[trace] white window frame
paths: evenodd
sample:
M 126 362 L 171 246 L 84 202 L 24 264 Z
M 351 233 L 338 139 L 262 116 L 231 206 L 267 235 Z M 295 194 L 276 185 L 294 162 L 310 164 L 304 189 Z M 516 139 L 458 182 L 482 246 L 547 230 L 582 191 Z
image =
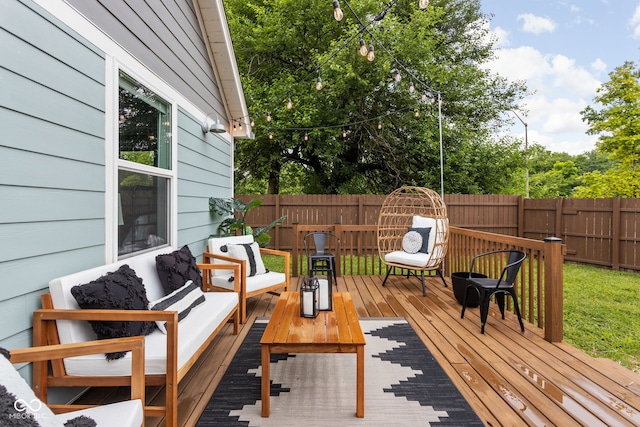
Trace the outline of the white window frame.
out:
M 167 212 L 168 219 L 167 246 L 177 246 L 177 205 L 178 201 L 177 170 L 177 133 L 178 104 L 170 94 L 170 88 L 155 75 L 142 66 L 135 70 L 115 58 L 106 56 L 106 73 L 105 88 L 106 92 L 105 119 L 106 126 L 105 153 L 106 186 L 105 191 L 105 249 L 107 262 L 113 262 L 122 259 L 135 256 L 145 251 L 139 251 L 118 257 L 118 170 L 124 170 L 166 178 L 169 182 L 169 192 Z M 121 70 L 125 73 L 171 104 L 171 169 L 164 169 L 119 159 L 119 140 L 118 117 L 119 91 L 119 74 Z

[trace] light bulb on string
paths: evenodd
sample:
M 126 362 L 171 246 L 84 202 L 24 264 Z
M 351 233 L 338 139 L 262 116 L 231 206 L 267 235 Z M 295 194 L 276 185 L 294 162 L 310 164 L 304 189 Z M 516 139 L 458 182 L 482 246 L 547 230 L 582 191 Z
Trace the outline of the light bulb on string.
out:
M 337 21 L 341 21 L 343 18 L 343 12 L 340 7 L 338 0 L 333 0 L 333 3 L 334 17 Z
M 271 113 L 267 113 L 267 114 L 266 118 L 267 122 L 271 122 L 272 118 L 270 114 Z
M 428 96 L 427 98 L 427 93 L 425 92 L 423 92 L 421 99 L 422 102 L 425 103 L 427 102 Z
M 268 137 L 271 141 L 273 138 L 273 134 L 271 133 L 269 133 Z
M 415 91 L 415 87 L 413 81 L 410 81 L 409 90 L 410 93 L 414 93 Z
M 420 113 L 418 109 L 415 109 L 414 111 L 414 115 L 415 117 L 419 117 L 420 115 Z
M 343 129 L 342 134 L 343 139 L 346 139 L 347 134 L 346 129 Z
M 291 98 L 288 98 L 286 107 L 288 107 L 286 108 L 290 110 L 294 107 L 293 106 Z
M 377 127 L 378 129 L 382 129 L 382 123 L 383 122 L 379 121 Z
M 243 125 L 242 122 L 243 121 L 239 121 L 238 127 L 240 131 L 241 130 L 242 130 Z
M 321 90 L 323 86 L 322 84 L 322 80 L 320 76 L 318 76 L 315 87 L 317 90 Z
M 420 9 L 424 9 L 428 6 L 429 2 L 428 0 L 419 0 L 419 7 Z
M 360 38 L 359 45 L 359 52 L 361 56 L 367 56 L 368 52 L 368 50 L 365 42 L 363 38 Z
M 375 57 L 374 48 L 373 44 L 370 44 L 369 47 L 367 57 L 368 61 L 374 61 Z
M 255 122 L 252 118 L 250 121 L 250 125 L 253 127 L 255 126 Z
M 304 136 L 304 141 L 308 141 L 308 135 L 306 132 Z
M 396 69 L 395 76 L 394 75 L 395 81 L 399 83 L 402 79 L 402 77 L 399 69 Z

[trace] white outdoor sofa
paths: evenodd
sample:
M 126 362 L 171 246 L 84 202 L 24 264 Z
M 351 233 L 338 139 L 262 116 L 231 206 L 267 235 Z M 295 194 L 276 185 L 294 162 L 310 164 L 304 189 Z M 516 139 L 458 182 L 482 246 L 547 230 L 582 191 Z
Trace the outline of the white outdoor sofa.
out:
M 50 293 L 42 296 L 43 309 L 34 312 L 34 346 L 75 343 L 96 340 L 96 335 L 87 320 L 152 321 L 166 322 L 166 334 L 157 329 L 145 337 L 145 385 L 164 385 L 166 389 L 166 406 L 145 406 L 145 416 L 166 416 L 166 426 L 178 427 L 177 405 L 178 385 L 202 353 L 225 325 L 232 320 L 234 334 L 238 334 L 240 313 L 239 308 L 240 286 L 235 284 L 229 291 L 214 291 L 204 288 L 205 302 L 191 311 L 188 316 L 178 323 L 178 313 L 174 311 L 81 309 L 71 293 L 71 287 L 87 283 L 128 264 L 143 281 L 149 301 L 160 299 L 166 294 L 156 271 L 156 255 L 171 253 L 176 248 L 164 247 L 148 253 L 54 279 L 49 284 Z M 34 387 L 38 390 L 38 397 L 46 402 L 47 388 L 51 386 L 114 386 L 126 384 L 131 373 L 130 352 L 122 359 L 106 360 L 104 354 L 67 358 L 62 361 L 52 361 L 52 372 L 48 375 L 44 363 L 35 363 Z M 238 265 L 215 266 L 206 263 L 197 265 L 203 271 L 223 267 L 241 273 Z

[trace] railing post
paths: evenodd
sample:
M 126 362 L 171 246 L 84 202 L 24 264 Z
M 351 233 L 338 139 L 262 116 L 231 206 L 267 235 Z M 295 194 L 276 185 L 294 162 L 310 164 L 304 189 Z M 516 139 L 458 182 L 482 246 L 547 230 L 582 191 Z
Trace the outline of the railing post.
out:
M 545 334 L 545 340 L 552 342 L 559 342 L 563 340 L 563 264 L 562 239 L 555 237 L 544 238 L 545 245 L 544 252 L 544 273 L 545 284 L 544 288 L 545 320 L 544 324 Z
M 292 225 L 293 234 L 292 249 L 292 276 L 297 278 L 299 271 L 299 263 L 298 259 L 299 253 L 299 243 L 298 228 L 299 222 L 293 222 Z

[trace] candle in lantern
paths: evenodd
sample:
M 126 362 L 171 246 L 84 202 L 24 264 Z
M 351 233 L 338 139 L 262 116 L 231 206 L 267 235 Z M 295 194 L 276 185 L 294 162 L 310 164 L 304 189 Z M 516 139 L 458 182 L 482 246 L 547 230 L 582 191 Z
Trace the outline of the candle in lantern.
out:
M 304 296 L 303 307 L 303 314 L 306 316 L 312 316 L 314 312 L 313 304 L 314 304 L 313 292 L 306 292 Z
M 329 291 L 328 287 L 329 285 L 327 279 L 319 279 L 319 308 L 321 310 L 327 310 L 329 307 Z

